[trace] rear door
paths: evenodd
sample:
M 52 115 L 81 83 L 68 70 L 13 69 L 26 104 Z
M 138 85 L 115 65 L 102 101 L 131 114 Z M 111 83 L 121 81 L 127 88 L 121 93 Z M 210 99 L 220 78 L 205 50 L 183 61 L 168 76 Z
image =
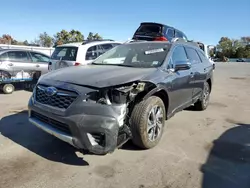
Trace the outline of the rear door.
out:
M 185 46 L 185 48 L 187 55 L 188 59 L 192 66 L 193 76 L 191 80 L 191 86 L 193 89 L 193 97 L 191 98 L 195 99 L 201 95 L 203 88 L 205 79 L 206 79 L 204 72 L 204 67 L 201 61 L 201 59 L 198 54 L 195 48 Z
M 40 53 L 36 52 L 30 52 L 30 54 L 32 61 L 32 66 L 34 66 L 36 71 L 40 71 L 42 75 L 43 74 L 44 74 L 48 72 L 48 63 L 50 59 L 50 57 Z
M 134 34 L 133 39 L 136 40 L 141 40 L 152 41 L 156 39 L 157 37 L 161 37 L 163 36 L 164 26 L 162 24 L 152 23 L 141 23 L 139 27 Z
M 24 72 L 26 78 L 30 73 L 31 72 L 36 68 L 32 67 L 32 63 L 30 58 L 27 52 L 25 51 L 21 51 L 21 50 L 19 51 L 11 51 L 7 52 L 9 60 L 9 66 L 13 67 L 12 68 L 12 72 L 13 76 L 18 77 L 16 78 L 21 78 Z

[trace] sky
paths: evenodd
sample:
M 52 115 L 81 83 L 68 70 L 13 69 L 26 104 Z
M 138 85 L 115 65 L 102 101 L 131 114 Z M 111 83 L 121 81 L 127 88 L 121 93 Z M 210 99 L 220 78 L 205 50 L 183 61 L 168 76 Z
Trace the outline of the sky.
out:
M 184 32 L 190 40 L 202 41 L 207 44 L 217 44 L 222 35 L 231 38 L 239 38 L 242 36 L 250 36 L 250 0 L 162 0 L 123 0 L 98 0 L 44 0 L 40 1 L 30 0 L 2 0 L 0 4 L 1 9 L 0 14 L 0 35 L 5 34 L 9 34 L 17 40 L 22 41 L 26 40 L 31 41 L 38 37 L 39 33 L 46 31 L 48 34 L 53 35 L 63 29 L 68 30 L 74 29 L 82 32 L 86 38 L 90 31 L 99 33 L 104 38 L 113 39 L 123 41 L 131 38 L 141 22 L 157 22 L 176 27 Z

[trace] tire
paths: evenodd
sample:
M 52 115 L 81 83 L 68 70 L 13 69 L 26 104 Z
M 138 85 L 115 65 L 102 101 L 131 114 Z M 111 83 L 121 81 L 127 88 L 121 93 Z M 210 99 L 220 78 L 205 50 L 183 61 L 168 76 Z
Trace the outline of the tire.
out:
M 194 105 L 195 110 L 200 111 L 206 110 L 209 104 L 210 95 L 211 89 L 209 84 L 207 83 L 209 82 L 205 82 L 204 85 L 204 86 L 201 99 L 198 100 Z
M 10 84 L 5 84 L 2 89 L 4 94 L 12 94 L 15 89 L 14 85 Z
M 166 116 L 166 114 L 165 107 L 163 102 L 159 97 L 155 96 L 151 96 L 146 100 L 136 104 L 132 112 L 131 117 L 131 124 L 132 140 L 135 145 L 143 149 L 148 149 L 152 148 L 158 144 L 161 138 L 163 133 Z M 158 124 L 154 123 L 152 123 L 156 125 L 155 127 L 148 130 L 148 120 L 152 120 L 152 117 L 153 109 L 156 109 L 156 112 L 160 112 L 158 113 L 162 115 L 158 116 L 160 120 Z M 153 132 L 158 133 L 156 139 L 152 134 Z M 161 111 L 157 111 L 157 109 L 161 109 Z

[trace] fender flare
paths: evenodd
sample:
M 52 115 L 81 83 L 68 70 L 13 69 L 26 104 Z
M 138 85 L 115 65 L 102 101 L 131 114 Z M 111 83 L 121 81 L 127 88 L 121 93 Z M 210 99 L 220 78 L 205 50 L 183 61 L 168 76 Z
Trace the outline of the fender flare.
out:
M 164 91 L 166 94 L 168 98 L 168 102 L 169 101 L 169 97 L 168 92 L 165 87 L 161 85 L 157 85 L 154 89 L 150 90 L 143 98 L 143 100 L 145 100 L 149 98 L 151 96 L 160 91 Z

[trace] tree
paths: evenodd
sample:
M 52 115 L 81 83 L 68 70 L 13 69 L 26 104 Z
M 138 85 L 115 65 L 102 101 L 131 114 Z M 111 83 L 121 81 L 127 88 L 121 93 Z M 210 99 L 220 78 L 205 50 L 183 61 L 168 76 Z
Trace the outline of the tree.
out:
M 37 43 L 41 46 L 46 47 L 51 47 L 53 44 L 53 40 L 51 36 L 50 36 L 45 32 L 44 32 L 40 34 L 39 37 L 38 41 L 35 42 Z
M 87 39 L 88 40 L 93 40 L 93 33 L 91 32 L 89 32 Z
M 84 38 L 83 34 L 79 31 L 75 30 L 71 30 L 69 33 L 70 38 L 70 42 L 80 42 L 84 40 Z
M 94 40 L 101 40 L 102 38 L 97 32 L 93 37 Z
M 23 45 L 29 46 L 29 43 L 26 39 L 23 43 Z
M 241 37 L 240 41 L 241 41 L 243 45 L 249 45 L 250 43 L 250 36 L 246 36 L 248 37 Z
M 56 35 L 54 35 L 54 41 L 55 45 L 59 45 L 71 42 L 80 42 L 84 40 L 84 37 L 81 32 L 76 30 L 72 30 L 69 32 L 65 30 L 61 30 L 61 31 L 56 33 Z
M 11 35 L 7 34 L 3 34 L 1 38 L 0 36 L 0 44 L 12 44 L 12 43 L 14 40 Z
M 88 40 L 100 40 L 103 38 L 97 33 L 93 34 L 93 32 L 89 32 L 87 39 Z
M 222 37 L 220 40 L 218 45 L 217 46 L 218 50 L 220 50 L 222 54 L 222 56 L 224 56 L 230 58 L 234 58 L 236 57 L 237 49 L 241 47 L 242 47 L 242 43 L 238 40 L 232 39 L 227 38 L 229 37 Z

